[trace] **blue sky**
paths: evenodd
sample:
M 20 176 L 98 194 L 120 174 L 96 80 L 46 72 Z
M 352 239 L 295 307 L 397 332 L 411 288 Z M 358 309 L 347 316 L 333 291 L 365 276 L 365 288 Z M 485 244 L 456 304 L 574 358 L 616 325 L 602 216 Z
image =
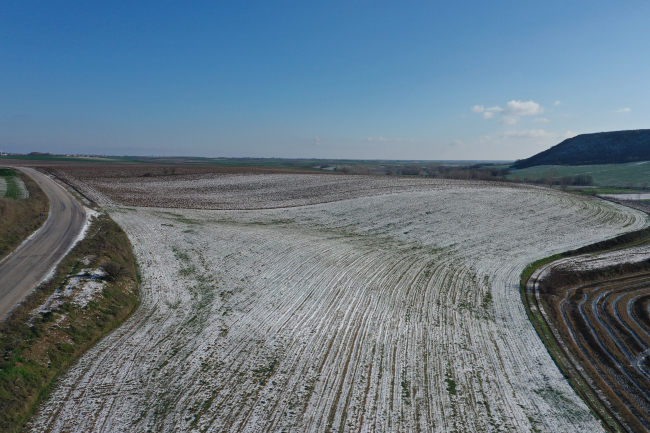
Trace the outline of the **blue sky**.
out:
M 234 2 L 146 2 L 8 1 L 0 3 L 0 149 L 11 152 L 96 153 L 123 155 L 167 155 L 390 159 L 515 159 L 530 156 L 576 134 L 613 130 L 650 128 L 650 1 L 399 1 L 240 1 Z

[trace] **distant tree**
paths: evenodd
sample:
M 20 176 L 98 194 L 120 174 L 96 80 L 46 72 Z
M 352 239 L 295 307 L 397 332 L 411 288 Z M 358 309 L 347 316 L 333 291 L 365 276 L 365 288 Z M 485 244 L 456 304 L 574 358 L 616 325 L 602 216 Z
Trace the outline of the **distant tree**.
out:
M 588 186 L 593 184 L 593 177 L 589 175 L 580 174 L 582 175 L 573 176 L 573 180 L 572 185 L 577 185 Z
M 365 175 L 369 175 L 370 173 L 370 171 L 368 167 L 362 166 L 357 166 L 353 167 L 353 173 L 356 174 Z
M 564 176 L 560 178 L 560 186 L 562 190 L 566 190 L 569 185 L 573 185 L 573 178 L 570 176 Z
M 442 164 L 438 163 L 430 163 L 424 169 L 429 176 L 435 176 L 439 171 L 440 165 Z
M 404 175 L 419 175 L 421 171 L 421 167 L 418 165 L 408 165 L 403 168 L 402 167 L 401 174 Z
M 557 169 L 552 168 L 552 169 L 547 170 L 547 171 L 544 177 L 544 182 L 548 187 L 552 187 L 555 184 L 556 180 L 557 173 Z

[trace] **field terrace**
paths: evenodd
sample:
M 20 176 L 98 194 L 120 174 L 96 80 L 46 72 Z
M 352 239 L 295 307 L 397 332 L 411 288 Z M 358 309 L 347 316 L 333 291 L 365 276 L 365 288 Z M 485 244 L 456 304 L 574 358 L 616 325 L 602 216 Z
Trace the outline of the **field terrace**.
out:
M 602 427 L 561 374 L 531 325 L 519 296 L 519 274 L 532 261 L 646 226 L 645 213 L 597 199 L 583 198 L 533 187 L 512 187 L 505 184 L 309 174 L 197 174 L 170 180 L 91 178 L 61 170 L 57 173 L 98 201 L 127 232 L 135 249 L 142 276 L 142 305 L 126 324 L 96 345 L 64 376 L 29 425 L 29 431 L 601 431 Z M 257 210 L 181 209 L 183 207 L 278 208 Z M 220 193 L 220 185 L 235 185 L 237 194 Z M 173 195 L 196 190 L 201 199 Z M 261 196 L 260 190 L 266 187 L 278 192 Z M 253 183 L 246 176 L 265 176 Z M 193 175 L 201 186 L 192 190 Z
M 542 311 L 564 352 L 564 362 L 571 362 L 583 385 L 596 392 L 588 391 L 592 399 L 598 399 L 603 415 L 616 421 L 623 431 L 650 431 L 650 365 L 648 361 L 650 354 L 650 277 L 646 271 L 640 270 L 602 278 L 598 281 L 576 285 L 548 284 L 543 280 L 552 278 L 549 274 L 557 270 L 568 275 L 572 272 L 581 273 L 607 270 L 619 266 L 633 267 L 648 258 L 650 254 L 650 245 L 646 243 L 637 247 L 562 259 L 537 270 L 531 285 L 535 292 L 538 308 Z

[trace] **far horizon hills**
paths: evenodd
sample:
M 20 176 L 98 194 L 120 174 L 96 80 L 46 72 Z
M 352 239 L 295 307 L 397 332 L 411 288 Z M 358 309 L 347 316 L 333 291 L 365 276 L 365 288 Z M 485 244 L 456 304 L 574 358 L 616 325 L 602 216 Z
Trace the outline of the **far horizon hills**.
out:
M 346 164 L 366 165 L 427 164 L 468 165 L 484 164 L 495 165 L 505 165 L 512 164 L 511 169 L 521 169 L 544 165 L 569 166 L 603 164 L 620 164 L 643 161 L 650 161 L 650 129 L 616 131 L 582 134 L 569 138 L 550 148 L 525 159 L 514 160 L 466 159 L 349 159 L 323 158 L 292 158 L 270 157 L 265 158 L 243 157 L 152 156 L 73 154 L 55 154 L 39 152 L 32 152 L 25 154 L 12 153 L 8 154 L 0 152 L 0 160 L 18 160 L 28 162 L 99 162 L 132 163 L 187 164 L 202 164 L 232 166 L 278 166 L 322 168 Z

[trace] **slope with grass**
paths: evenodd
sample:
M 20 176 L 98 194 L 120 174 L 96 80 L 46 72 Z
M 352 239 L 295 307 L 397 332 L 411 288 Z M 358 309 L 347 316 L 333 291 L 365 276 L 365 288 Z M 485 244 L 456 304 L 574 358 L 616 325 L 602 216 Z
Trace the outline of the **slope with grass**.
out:
M 546 256 L 644 227 L 648 221 L 643 213 L 610 203 L 533 188 L 515 188 L 466 182 L 441 182 L 435 188 L 284 209 L 233 211 L 110 207 L 111 216 L 128 232 L 143 272 L 142 305 L 129 321 L 94 347 L 63 378 L 29 425 L 29 431 L 438 431 L 600 431 L 600 425 L 560 373 L 529 322 L 519 296 L 519 277 L 526 264 Z
M 37 287 L 12 313 L 6 320 L 0 323 L 0 350 L 3 355 L 0 361 L 0 432 L 19 432 L 46 395 L 60 374 L 101 337 L 120 323 L 133 311 L 138 301 L 135 261 L 128 239 L 120 227 L 106 215 L 99 215 L 93 222 L 86 238 L 79 242 L 59 264 L 51 279 Z
M 0 261 L 4 258 L 23 242 L 27 237 L 41 226 L 46 220 L 49 213 L 49 201 L 42 189 L 28 176 L 10 169 L 0 169 Z
M 547 177 L 550 171 L 557 179 L 567 176 L 573 176 L 585 175 L 593 177 L 593 185 L 599 186 L 626 187 L 641 187 L 650 185 L 650 162 L 632 162 L 634 163 L 616 164 L 582 165 L 576 166 L 546 165 L 520 169 L 512 170 L 507 177 L 512 180 L 517 179 L 523 180 L 527 178 L 534 179 L 538 179 Z

